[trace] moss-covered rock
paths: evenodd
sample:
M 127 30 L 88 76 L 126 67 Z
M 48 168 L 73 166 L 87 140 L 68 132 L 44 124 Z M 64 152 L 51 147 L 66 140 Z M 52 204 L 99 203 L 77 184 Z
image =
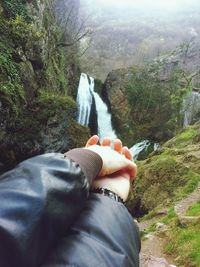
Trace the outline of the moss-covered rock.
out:
M 146 63 L 142 66 L 134 66 L 131 68 L 114 70 L 108 74 L 103 90 L 103 94 L 107 100 L 109 106 L 112 113 L 113 124 L 119 137 L 130 146 L 135 143 L 147 139 L 156 142 L 164 142 L 173 137 L 175 133 L 181 129 L 183 124 L 183 101 L 189 92 L 191 92 L 193 83 L 192 79 L 193 75 L 189 75 L 191 70 L 186 71 L 185 66 L 177 64 L 178 65 L 169 64 L 172 55 L 166 55 Z
M 66 47 L 58 46 L 58 42 L 63 34 L 63 28 L 59 27 L 55 14 L 49 1 L 2 0 L 0 6 L 1 17 L 0 18 L 0 32 L 1 36 L 0 45 L 0 110 L 1 114 L 0 119 L 0 172 L 4 171 L 12 167 L 18 162 L 24 159 L 37 154 L 46 152 L 55 151 L 64 152 L 76 146 L 83 146 L 89 135 L 89 129 L 81 126 L 76 123 L 76 105 L 74 100 L 76 97 L 76 90 L 80 73 L 77 54 L 78 50 L 78 46 Z M 66 32 L 69 39 L 71 32 Z M 65 8 L 72 9 L 70 5 Z M 74 4 L 75 0 L 69 3 Z
M 192 192 L 200 179 L 200 145 L 199 141 L 196 141 L 198 136 L 199 136 L 200 124 L 198 124 L 189 127 L 173 138 L 164 144 L 160 150 L 151 154 L 146 160 L 138 162 L 138 177 L 133 186 L 128 205 L 133 213 L 139 216 L 158 207 L 166 206 Z
M 26 110 L 13 122 L 8 125 L 4 137 L 3 141 L 0 147 L 1 152 L 0 160 L 2 167 L 1 171 L 3 171 L 20 161 L 35 155 L 47 152 L 65 152 L 75 147 L 83 147 L 89 136 L 89 131 L 87 128 L 77 124 L 75 120 L 76 116 L 76 105 L 73 99 L 67 96 L 61 96 L 51 93 L 41 92 L 33 102 L 28 105 Z

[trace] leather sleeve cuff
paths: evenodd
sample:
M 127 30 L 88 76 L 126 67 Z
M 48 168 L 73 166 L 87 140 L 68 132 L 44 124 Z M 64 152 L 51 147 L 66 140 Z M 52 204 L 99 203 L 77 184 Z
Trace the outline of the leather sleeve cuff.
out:
M 101 157 L 96 153 L 92 151 L 85 149 L 81 148 L 77 148 L 71 150 L 66 153 L 65 152 L 65 157 L 74 161 L 79 164 L 83 172 L 88 179 L 88 180 L 90 184 L 97 175 L 98 175 L 101 170 L 103 162 L 102 161 Z

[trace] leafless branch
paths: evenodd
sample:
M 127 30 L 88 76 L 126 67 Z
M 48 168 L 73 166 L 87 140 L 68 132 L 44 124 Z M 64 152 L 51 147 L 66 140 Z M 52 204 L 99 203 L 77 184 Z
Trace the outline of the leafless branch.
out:
M 90 30 L 88 30 L 80 36 L 76 39 L 75 38 L 72 42 L 68 43 L 61 42 L 57 44 L 57 47 L 62 46 L 63 47 L 72 46 L 76 44 L 77 43 L 86 36 L 90 33 Z

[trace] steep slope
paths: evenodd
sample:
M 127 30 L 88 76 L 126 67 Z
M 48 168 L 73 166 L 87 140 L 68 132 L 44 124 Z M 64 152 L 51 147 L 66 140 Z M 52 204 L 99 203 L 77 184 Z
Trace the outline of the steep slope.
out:
M 151 211 L 156 208 L 164 207 L 181 199 L 194 190 L 200 180 L 200 124 L 191 126 L 184 130 L 179 134 L 164 144 L 160 150 L 151 154 L 145 161 L 138 162 L 138 170 L 139 168 L 138 178 L 134 185 L 134 191 L 129 203 L 134 214 L 142 214 Z
M 59 1 L 63 11 L 70 16 L 71 25 L 67 24 L 62 16 L 64 16 L 55 6 L 57 0 L 47 1 L 3 0 L 0 4 L 0 109 L 1 116 L 0 119 L 0 172 L 12 167 L 18 162 L 28 157 L 41 153 L 51 151 L 65 151 L 75 146 L 79 146 L 83 145 L 89 134 L 88 129 L 82 127 L 76 123 L 76 110 L 75 97 L 80 73 L 77 56 L 78 50 L 76 42 L 72 43 L 73 37 L 76 32 L 77 14 L 79 6 L 79 1 Z M 69 14 L 70 10 L 73 10 L 73 16 Z M 75 138 L 79 133 L 80 139 Z
M 198 123 L 184 130 L 163 145 L 160 150 L 151 154 L 146 160 L 138 162 L 138 177 L 132 188 L 131 196 L 128 202 L 128 207 L 134 216 L 139 216 L 139 226 L 143 237 L 142 246 L 142 261 L 144 261 L 144 266 L 148 266 L 148 264 L 161 264 L 157 266 L 169 266 L 162 257 L 166 258 L 169 262 L 181 267 L 192 267 L 200 266 L 200 255 L 199 251 L 200 243 L 200 237 L 199 233 L 200 227 L 200 208 L 199 203 L 200 197 L 199 193 L 200 177 L 200 124 Z M 152 241 L 155 246 L 152 246 Z
M 148 139 L 155 142 L 162 142 L 167 140 L 175 134 L 176 130 L 181 128 L 183 124 L 183 101 L 192 90 L 198 90 L 200 82 L 200 65 L 198 60 L 200 51 L 198 42 L 191 41 L 188 45 L 178 47 L 177 49 L 165 55 L 158 57 L 142 66 L 134 66 L 131 68 L 114 70 L 109 73 L 105 82 L 102 94 L 107 101 L 112 113 L 113 123 L 119 137 L 130 146 L 134 143 L 144 139 Z M 200 116 L 197 113 L 197 118 Z

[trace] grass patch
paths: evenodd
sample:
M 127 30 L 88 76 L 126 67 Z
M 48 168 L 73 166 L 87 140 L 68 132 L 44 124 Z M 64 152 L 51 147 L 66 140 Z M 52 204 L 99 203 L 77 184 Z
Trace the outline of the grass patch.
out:
M 194 172 L 190 171 L 189 171 L 187 175 L 187 177 L 188 181 L 184 187 L 179 188 L 177 192 L 175 194 L 175 199 L 178 200 L 179 200 L 185 197 L 189 194 L 193 192 L 196 188 L 200 180 L 200 175 Z
M 169 224 L 173 219 L 177 217 L 176 215 L 173 207 L 172 207 L 168 209 L 167 217 L 166 215 L 165 217 L 161 219 L 161 222 L 165 224 Z
M 197 203 L 190 207 L 186 213 L 186 215 L 191 216 L 199 216 L 200 214 L 200 201 L 197 202 Z
M 149 220 L 154 217 L 155 217 L 158 211 L 158 209 L 155 209 L 149 212 L 147 213 L 149 214 L 144 215 L 140 220 L 140 221 L 144 221 Z
M 188 144 L 192 142 L 190 141 L 196 136 L 197 132 L 197 131 L 194 127 L 190 126 L 188 127 L 186 127 L 188 128 L 184 130 L 179 134 L 173 138 L 164 145 L 167 147 L 172 147 L 181 148 L 186 147 L 184 146 Z
M 195 224 L 187 227 L 183 227 L 177 226 L 172 229 L 170 233 L 170 240 L 166 247 L 166 252 L 178 258 L 178 262 L 177 263 L 185 267 L 196 266 L 196 267 L 200 266 L 200 228 L 199 224 Z
M 156 230 L 156 226 L 157 222 L 155 222 L 151 224 L 148 229 L 148 232 L 155 232 Z

